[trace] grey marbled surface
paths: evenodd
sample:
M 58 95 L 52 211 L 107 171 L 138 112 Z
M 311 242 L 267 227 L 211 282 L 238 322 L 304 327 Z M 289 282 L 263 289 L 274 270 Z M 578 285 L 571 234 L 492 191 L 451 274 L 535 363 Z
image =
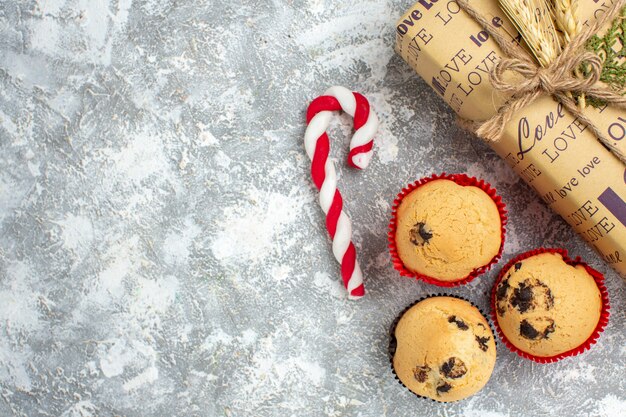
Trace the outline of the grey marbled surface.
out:
M 392 51 L 394 22 L 411 2 L 391 0 L 336 1 L 326 0 L 209 1 L 163 0 L 1 0 L 0 9 L 0 415 L 37 416 L 459 416 L 478 417 L 533 416 L 626 416 L 625 284 L 559 218 L 551 213 L 493 152 L 456 126 L 452 112 Z M 444 406 L 415 398 L 392 379 L 387 360 L 388 327 L 396 315 L 412 300 L 440 289 L 399 277 L 390 265 L 385 236 L 392 199 L 403 185 L 421 176 L 441 171 L 470 173 L 495 184 L 511 211 L 503 262 L 534 246 L 564 246 L 606 274 L 614 315 L 596 347 L 581 356 L 545 367 L 523 360 L 499 345 L 496 369 L 486 389 L 469 400 Z M 347 301 L 330 248 L 302 144 L 306 103 L 333 84 L 345 85 L 368 96 L 382 121 L 372 165 L 362 173 L 346 168 L 344 161 L 352 122 L 347 116 L 335 117 L 331 130 L 333 150 L 369 294 L 359 302 Z M 497 268 L 466 287 L 448 291 L 467 297 L 484 309 Z

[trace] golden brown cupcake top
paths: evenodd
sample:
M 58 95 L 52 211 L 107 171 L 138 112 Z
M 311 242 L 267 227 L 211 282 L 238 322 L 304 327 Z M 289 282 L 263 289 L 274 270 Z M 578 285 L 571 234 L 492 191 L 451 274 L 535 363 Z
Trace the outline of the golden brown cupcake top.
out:
M 488 323 L 478 309 L 466 301 L 451 297 L 431 297 L 414 305 L 402 315 L 395 329 L 396 349 L 393 358 L 393 368 L 400 381 L 410 390 L 419 395 L 443 402 L 456 401 L 470 396 L 482 389 L 489 379 L 495 365 L 496 353 L 494 338 Z
M 551 357 L 568 351 L 581 345 L 590 337 L 599 321 L 602 307 L 601 293 L 592 276 L 581 266 L 572 266 L 566 263 L 559 253 L 542 253 L 523 260 L 510 267 L 496 289 L 496 313 L 499 326 L 508 340 L 519 349 L 538 357 Z
M 442 281 L 454 281 L 464 278 L 475 269 L 487 264 L 498 254 L 501 244 L 501 219 L 496 205 L 489 195 L 479 188 L 472 186 L 461 186 L 450 180 L 440 179 L 423 184 L 404 197 L 397 210 L 397 226 L 395 238 L 398 255 L 406 268 L 413 272 L 429 276 Z

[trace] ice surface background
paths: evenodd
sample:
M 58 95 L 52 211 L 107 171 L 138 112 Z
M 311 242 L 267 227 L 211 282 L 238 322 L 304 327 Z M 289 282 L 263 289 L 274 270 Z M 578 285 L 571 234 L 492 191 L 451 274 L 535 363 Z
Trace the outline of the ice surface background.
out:
M 39 416 L 393 416 L 426 415 L 481 417 L 530 416 L 626 416 L 625 284 L 486 146 L 457 127 L 451 110 L 393 53 L 394 23 L 411 2 L 387 0 L 339 1 L 308 0 L 228 1 L 121 0 L 0 0 L 0 415 Z M 614 315 L 596 347 L 579 357 L 545 366 L 521 359 L 499 344 L 497 366 L 487 388 L 468 400 L 445 406 L 413 397 L 392 378 L 387 359 L 388 328 L 397 314 L 411 301 L 441 289 L 399 277 L 390 264 L 385 240 L 391 202 L 402 186 L 420 177 L 441 172 L 465 172 L 492 182 L 509 206 L 510 220 L 502 265 L 517 253 L 539 246 L 563 246 L 606 274 Z M 366 171 L 356 172 L 344 164 L 352 125 L 348 116 L 334 117 L 331 132 L 332 149 L 369 294 L 359 302 L 347 301 L 331 251 L 303 147 L 304 112 L 309 101 L 335 83 L 366 94 L 382 121 L 373 162 Z M 498 268 L 467 286 L 446 292 L 468 298 L 486 310 L 488 293 Z

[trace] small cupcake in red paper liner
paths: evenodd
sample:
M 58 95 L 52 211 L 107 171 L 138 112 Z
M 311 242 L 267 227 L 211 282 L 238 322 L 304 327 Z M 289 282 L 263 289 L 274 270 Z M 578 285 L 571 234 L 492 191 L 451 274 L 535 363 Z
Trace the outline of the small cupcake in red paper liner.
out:
M 472 304 L 464 299 L 442 295 L 423 298 L 410 305 L 395 320 L 391 329 L 389 352 L 392 370 L 399 383 L 419 397 L 431 399 L 440 402 L 451 402 L 461 400 L 474 395 L 484 387 L 490 378 L 496 362 L 496 348 L 494 335 L 489 324 L 483 314 Z
M 541 363 L 555 362 L 569 356 L 575 356 L 590 348 L 596 341 L 608 322 L 609 314 L 609 301 L 603 275 L 580 260 L 580 258 L 570 259 L 565 250 L 540 248 L 520 255 L 509 262 L 501 271 L 492 290 L 492 313 L 499 335 L 508 348 L 523 357 Z
M 388 237 L 393 266 L 402 276 L 413 277 L 438 286 L 450 287 L 465 284 L 487 270 L 500 258 L 504 243 L 507 214 L 505 206 L 501 198 L 489 184 L 481 180 L 461 174 L 448 175 L 444 173 L 421 179 L 403 189 L 394 201 Z

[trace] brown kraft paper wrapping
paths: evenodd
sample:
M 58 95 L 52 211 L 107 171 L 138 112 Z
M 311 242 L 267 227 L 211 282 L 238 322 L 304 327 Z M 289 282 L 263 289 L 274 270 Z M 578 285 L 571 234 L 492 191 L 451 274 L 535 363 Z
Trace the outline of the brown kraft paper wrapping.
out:
M 528 107 L 517 112 L 505 126 L 502 138 L 490 145 L 539 195 L 553 210 L 561 215 L 581 237 L 593 246 L 607 263 L 626 280 L 626 166 L 600 143 L 590 131 L 549 96 L 542 96 Z M 396 50 L 402 57 L 461 117 L 481 121 L 490 118 L 508 98 L 493 89 L 489 81 L 489 71 L 503 55 L 499 47 L 475 21 L 461 10 L 455 0 L 420 0 L 407 11 L 396 25 Z M 620 149 L 626 151 L 626 114 L 620 110 L 606 107 L 602 109 L 589 109 L 585 111 Z M 517 45 L 520 37 L 494 0 L 484 0 L 472 5 L 492 22 L 494 30 L 501 31 Z M 580 0 L 583 25 L 594 20 L 611 4 L 609 0 Z

